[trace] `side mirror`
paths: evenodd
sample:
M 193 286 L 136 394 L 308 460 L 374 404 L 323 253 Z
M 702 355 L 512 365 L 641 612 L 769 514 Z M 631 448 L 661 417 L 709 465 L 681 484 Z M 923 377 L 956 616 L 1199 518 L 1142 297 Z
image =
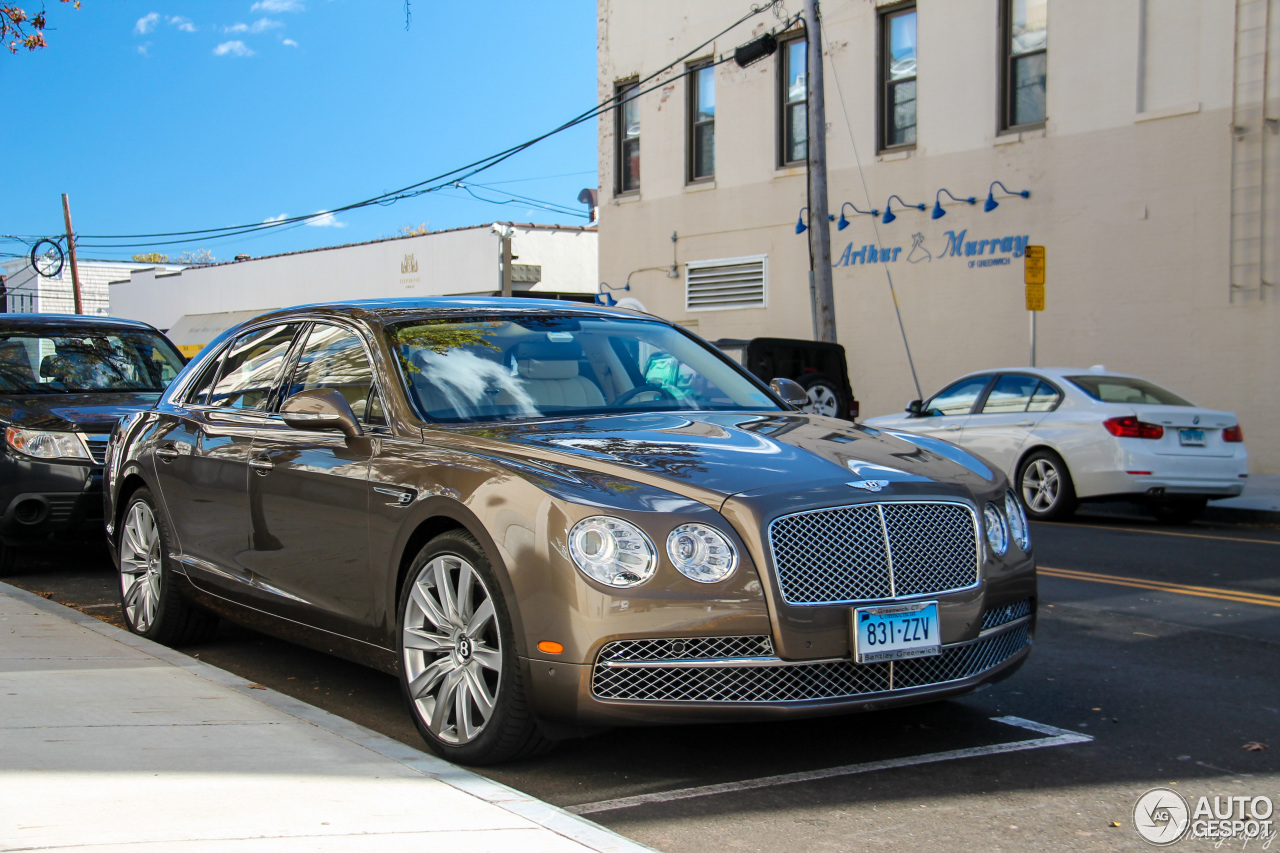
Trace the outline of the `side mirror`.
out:
M 786 378 L 775 378 L 769 384 L 770 390 L 782 399 L 787 404 L 799 408 L 809 405 L 810 400 L 805 389 L 793 380 Z
M 923 406 L 921 400 L 912 400 L 907 406 L 905 410 L 908 414 L 914 417 L 921 417 L 923 413 Z
M 363 432 L 352 410 L 344 397 L 337 391 L 330 389 L 310 389 L 298 393 L 285 400 L 280 409 L 283 421 L 292 428 L 306 430 L 338 430 L 348 439 L 362 436 Z

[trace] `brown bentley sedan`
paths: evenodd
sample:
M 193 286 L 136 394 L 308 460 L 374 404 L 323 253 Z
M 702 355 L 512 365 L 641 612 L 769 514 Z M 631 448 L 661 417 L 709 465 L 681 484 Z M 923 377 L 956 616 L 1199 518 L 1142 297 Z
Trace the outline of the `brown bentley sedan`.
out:
M 422 737 L 447 758 L 470 763 L 495 762 L 535 752 L 559 736 L 599 726 L 812 716 L 938 700 L 1011 674 L 1030 652 L 1037 588 L 1026 520 L 1002 473 L 948 443 L 798 412 L 808 396 L 788 379 L 764 385 L 709 345 L 675 325 L 628 311 L 524 299 L 442 299 L 305 306 L 267 314 L 227 332 L 192 361 L 152 409 L 121 420 L 108 449 L 105 492 L 108 534 L 118 559 L 124 615 L 134 632 L 171 645 L 199 640 L 223 617 L 397 674 Z

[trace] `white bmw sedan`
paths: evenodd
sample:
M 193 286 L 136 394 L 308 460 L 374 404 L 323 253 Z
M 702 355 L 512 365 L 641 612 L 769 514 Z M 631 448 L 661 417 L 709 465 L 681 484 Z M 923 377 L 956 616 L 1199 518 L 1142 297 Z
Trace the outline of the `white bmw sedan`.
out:
M 863 423 L 881 429 L 899 429 L 944 439 L 979 455 L 1006 471 L 1032 518 L 1045 520 L 1070 515 L 1079 501 L 1120 499 L 1144 502 L 1158 519 L 1182 524 L 1196 517 L 1210 499 L 1240 495 L 1247 477 L 1247 456 L 1241 428 L 1234 413 L 1202 408 L 1145 379 L 1108 373 L 1101 365 L 1086 370 L 1066 368 L 1013 368 L 984 371 L 963 376 L 924 402 L 912 401 L 904 414 L 870 418 Z

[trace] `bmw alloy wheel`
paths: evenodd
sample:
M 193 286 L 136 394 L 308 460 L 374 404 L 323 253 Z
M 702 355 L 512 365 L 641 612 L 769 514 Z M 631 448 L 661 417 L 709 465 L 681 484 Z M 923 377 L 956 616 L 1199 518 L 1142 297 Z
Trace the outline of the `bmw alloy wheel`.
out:
M 130 508 L 125 523 L 120 545 L 120 580 L 125 612 L 130 623 L 139 634 L 148 631 L 155 620 L 160 601 L 162 556 L 159 530 L 151 507 L 145 501 L 136 501 Z
M 494 713 L 502 679 L 502 646 L 492 593 L 479 573 L 465 559 L 446 553 L 429 561 L 414 579 L 405 607 L 402 642 L 405 672 L 409 695 L 420 718 L 437 738 L 451 745 L 465 745 L 478 738 Z

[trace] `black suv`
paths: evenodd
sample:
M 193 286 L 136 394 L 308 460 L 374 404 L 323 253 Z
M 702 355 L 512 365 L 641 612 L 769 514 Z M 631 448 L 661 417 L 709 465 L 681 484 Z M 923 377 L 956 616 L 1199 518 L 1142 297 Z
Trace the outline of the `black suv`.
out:
M 803 408 L 806 412 L 856 421 L 859 414 L 859 404 L 854 396 L 848 374 L 845 349 L 838 344 L 795 339 L 769 338 L 718 339 L 713 344 L 759 378 L 767 382 L 775 378 L 789 378 L 799 383 L 807 392 L 810 402 Z
M 102 534 L 102 469 L 110 431 L 121 416 L 150 407 L 185 364 L 181 354 L 157 329 L 140 322 L 76 315 L 0 314 L 0 575 L 13 571 L 14 548 L 80 533 Z

